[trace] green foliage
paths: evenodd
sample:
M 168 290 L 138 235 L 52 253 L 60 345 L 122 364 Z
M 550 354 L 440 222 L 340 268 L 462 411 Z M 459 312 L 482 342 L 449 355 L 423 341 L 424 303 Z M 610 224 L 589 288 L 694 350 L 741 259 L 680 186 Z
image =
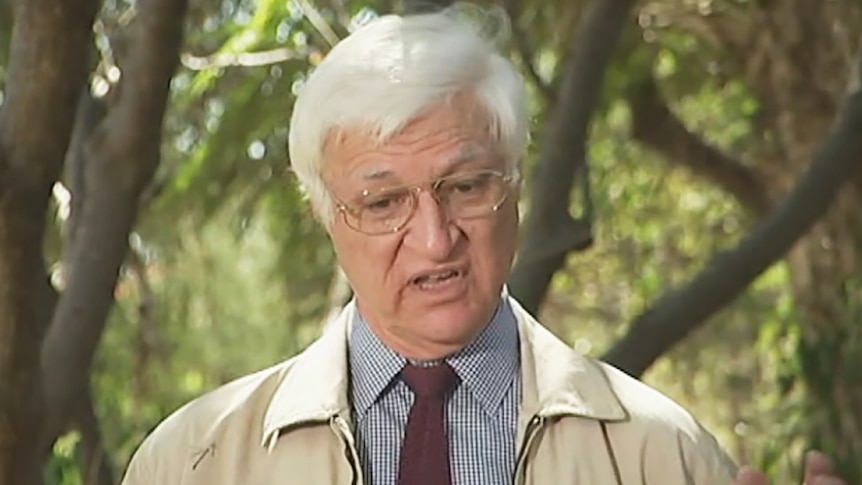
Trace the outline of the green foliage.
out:
M 45 468 L 44 477 L 46 485 L 84 485 L 83 479 L 79 470 L 75 455 L 80 442 L 80 435 L 76 432 L 72 432 L 58 439 L 53 448 L 51 456 Z
M 608 105 L 594 125 L 590 155 L 596 212 L 596 245 L 586 253 L 571 256 L 567 270 L 556 276 L 549 301 L 542 313 L 555 331 L 585 353 L 600 356 L 626 328 L 625 324 L 644 311 L 663 293 L 688 281 L 716 252 L 732 247 L 749 229 L 749 218 L 732 198 L 682 169 L 677 169 L 631 141 L 628 131 L 629 113 L 619 96 L 629 81 L 621 73 L 637 74 L 637 69 L 649 69 L 636 54 L 620 57 L 609 73 Z M 778 265 L 761 277 L 738 301 L 711 319 L 713 323 L 695 334 L 655 365 L 644 378 L 692 410 L 737 458 L 762 465 L 776 477 L 794 477 L 800 454 L 787 446 L 801 431 L 788 418 L 795 411 L 776 390 L 762 384 L 786 366 L 779 349 L 793 356 L 795 348 L 785 342 L 781 347 L 769 342 L 769 335 L 776 339 L 795 326 L 795 315 L 789 292 L 789 276 L 786 266 Z M 722 86 L 705 79 L 699 90 L 689 86 L 687 94 L 675 100 L 674 109 L 690 128 L 727 150 L 742 151 L 751 146 L 753 135 L 747 116 L 739 116 L 750 107 L 751 95 L 734 82 Z M 662 70 L 662 60 L 652 62 L 652 69 Z M 676 73 L 665 65 L 665 77 Z
M 135 257 L 123 272 L 116 293 L 117 300 L 93 370 L 93 385 L 106 446 L 117 469 L 122 470 L 132 452 L 159 421 L 184 403 L 221 384 L 294 355 L 318 335 L 335 264 L 333 251 L 291 174 L 285 146 L 294 90 L 329 48 L 327 37 L 305 14 L 312 8 L 337 36 L 348 32 L 351 19 L 392 10 L 393 2 L 266 0 L 193 0 L 182 67 L 173 82 L 155 198 L 146 205 L 132 241 Z M 687 281 L 718 251 L 732 246 L 749 228 L 749 218 L 728 195 L 637 145 L 629 136 L 629 111 L 621 96 L 630 84 L 655 74 L 674 110 L 692 131 L 752 164 L 767 141 L 753 126 L 760 104 L 743 80 L 728 74 L 732 60 L 706 40 L 674 26 L 654 24 L 643 28 L 630 25 L 609 69 L 589 150 L 596 217 L 596 246 L 572 257 L 554 280 L 542 317 L 556 332 L 585 354 L 599 355 L 626 329 L 626 323 L 649 307 L 664 292 Z M 829 392 L 800 385 L 807 373 L 823 374 L 829 355 L 859 353 L 862 334 L 846 335 L 813 347 L 803 339 L 787 266 L 778 265 L 764 275 L 738 300 L 651 369 L 645 379 L 692 409 L 740 460 L 757 463 L 779 479 L 796 478 L 804 445 L 798 436 L 811 435 L 822 419 L 802 404 L 805 392 Z M 532 63 L 543 80 L 555 83 L 583 2 L 525 2 L 516 23 L 533 52 Z M 82 484 L 76 461 L 77 435 L 69 435 L 57 443 L 46 472 L 52 485 Z M 527 162 L 527 175 L 534 163 L 550 107 L 531 84 L 533 140 Z M 105 25 L 120 25 L 130 3 L 118 0 L 106 2 L 101 15 Z M 0 18 L 0 55 L 5 55 L 6 31 Z M 2 92 L 4 58 L 0 56 L 0 97 Z M 705 9 L 732 3 L 700 2 Z M 846 316 L 862 321 L 862 309 Z M 243 57 L 254 52 L 272 56 Z

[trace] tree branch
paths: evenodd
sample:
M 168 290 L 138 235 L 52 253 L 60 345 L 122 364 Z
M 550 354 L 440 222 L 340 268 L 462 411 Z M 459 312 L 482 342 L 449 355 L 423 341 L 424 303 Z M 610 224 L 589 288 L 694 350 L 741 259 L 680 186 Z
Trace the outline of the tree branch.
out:
M 87 55 L 91 39 L 91 29 L 98 1 L 92 0 L 81 0 L 59 3 L 43 0 L 20 2 L 15 10 L 4 105 L 0 119 L 0 143 L 8 153 L 6 161 L 10 168 L 19 170 L 29 187 L 38 187 L 48 198 L 48 191 L 60 172 L 73 121 L 78 94 L 86 79 Z
M 555 272 L 564 264 L 566 256 L 570 251 L 588 246 L 592 242 L 591 220 L 575 221 L 568 211 L 570 193 L 576 174 L 586 166 L 586 148 L 590 121 L 601 93 L 604 76 L 633 4 L 633 0 L 593 0 L 588 3 L 572 41 L 569 57 L 566 62 L 547 136 L 543 143 L 530 202 L 530 210 L 525 220 L 524 242 L 509 281 L 512 294 L 520 300 L 528 311 L 536 312 Z
M 68 284 L 59 301 L 45 344 L 43 366 L 52 421 L 45 425 L 41 443 L 47 449 L 68 420 L 69 410 L 78 390 L 86 386 L 94 353 L 102 334 L 108 313 L 113 303 L 113 294 L 120 268 L 128 251 L 128 237 L 136 219 L 141 194 L 152 179 L 159 162 L 162 125 L 171 80 L 178 64 L 187 0 L 139 0 L 137 17 L 129 28 L 133 29 L 129 55 L 118 89 L 118 97 L 105 120 L 89 142 L 86 183 L 88 188 L 68 269 Z
M 92 400 L 89 387 L 82 390 L 75 420 L 75 426 L 81 434 L 82 439 L 77 459 L 79 463 L 84 485 L 111 485 L 117 482 L 114 478 L 116 474 L 111 465 L 109 457 L 105 450 L 101 431 Z
M 848 98 L 837 125 L 816 153 L 811 166 L 793 189 L 751 233 L 734 250 L 717 255 L 708 266 L 687 285 L 668 293 L 634 321 L 626 335 L 603 356 L 604 360 L 632 375 L 639 376 L 661 355 L 690 333 L 703 325 L 710 316 L 737 297 L 765 270 L 785 255 L 797 240 L 805 234 L 828 209 L 842 187 L 861 171 L 859 165 L 862 141 L 862 90 L 857 85 Z M 858 63 L 862 67 L 862 53 Z
M 315 29 L 327 43 L 330 48 L 335 46 L 340 40 L 338 36 L 329 24 L 327 20 L 323 17 L 316 7 L 307 0 L 297 0 L 297 3 L 305 16 Z
M 545 81 L 539 74 L 536 68 L 534 51 L 531 47 L 524 30 L 518 24 L 518 20 L 520 12 L 520 0 L 504 0 L 503 6 L 511 20 L 512 40 L 516 51 L 527 73 L 539 91 L 545 101 L 550 105 L 553 101 L 556 94 L 551 84 Z
M 631 86 L 627 95 L 632 115 L 632 133 L 635 139 L 664 156 L 667 161 L 684 167 L 699 177 L 705 178 L 736 198 L 744 207 L 756 215 L 761 216 L 766 213 L 771 205 L 765 183 L 761 174 L 724 154 L 721 150 L 707 143 L 696 134 L 688 130 L 684 124 L 671 110 L 662 97 L 654 78 L 650 76 Z
M 66 157 L 65 170 L 66 184 L 71 197 L 69 215 L 64 228 L 64 238 L 62 264 L 66 268 L 73 253 L 72 249 L 75 243 L 79 220 L 83 211 L 83 202 L 86 198 L 87 191 L 86 180 L 86 169 L 88 157 L 86 150 L 88 141 L 107 115 L 108 106 L 103 98 L 94 98 L 88 87 L 81 91 L 72 135 Z
M 88 157 L 86 146 L 89 140 L 107 114 L 108 108 L 105 98 L 95 98 L 86 87 L 81 93 L 74 126 L 66 159 L 65 169 L 67 184 L 71 196 L 70 211 L 64 229 L 63 255 L 61 260 L 62 268 L 68 268 L 75 252 L 77 230 L 87 195 L 86 176 Z M 59 423 L 62 417 L 54 418 L 49 417 L 44 421 L 50 423 L 57 422 L 62 426 L 60 433 L 71 427 L 81 432 L 82 442 L 76 453 L 84 485 L 113 485 L 115 474 L 103 444 L 101 431 L 92 400 L 90 383 L 86 382 L 78 389 L 71 423 Z M 50 307 L 54 309 L 59 299 L 59 294 L 53 293 Z M 48 405 L 48 411 L 66 411 L 60 407 Z M 49 324 L 53 316 L 48 314 L 45 319 Z M 57 371 L 48 368 L 46 372 Z
M 237 53 L 219 53 L 208 56 L 201 57 L 186 53 L 181 56 L 181 60 L 184 67 L 197 71 L 216 68 L 235 67 L 254 67 L 271 65 L 291 60 L 306 58 L 310 55 L 311 49 L 301 50 L 282 48 L 277 48 L 264 51 Z

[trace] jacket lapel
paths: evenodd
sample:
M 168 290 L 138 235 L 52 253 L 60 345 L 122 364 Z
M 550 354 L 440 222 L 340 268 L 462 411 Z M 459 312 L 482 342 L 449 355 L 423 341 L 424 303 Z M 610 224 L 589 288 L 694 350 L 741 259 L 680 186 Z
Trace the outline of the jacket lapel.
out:
M 263 425 L 262 444 L 266 446 L 280 434 L 297 425 L 318 422 L 325 422 L 337 415 L 349 420 L 350 410 L 348 394 L 349 384 L 347 335 L 355 312 L 355 305 L 351 301 L 342 311 L 339 316 L 326 326 L 321 336 L 304 351 L 290 361 L 283 371 L 283 378 L 265 412 Z

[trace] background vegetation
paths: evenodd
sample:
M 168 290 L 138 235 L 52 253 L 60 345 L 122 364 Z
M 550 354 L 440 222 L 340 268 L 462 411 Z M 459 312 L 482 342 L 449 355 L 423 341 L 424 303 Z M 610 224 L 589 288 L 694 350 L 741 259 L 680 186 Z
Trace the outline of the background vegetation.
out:
M 837 458 L 847 478 L 862 479 L 862 115 L 859 82 L 862 3 L 816 0 L 594 0 L 537 2 L 502 0 L 512 21 L 512 35 L 503 46 L 530 81 L 534 121 L 524 200 L 524 244 L 511 280 L 511 290 L 555 332 L 580 351 L 612 362 L 681 401 L 709 426 L 740 462 L 755 463 L 784 484 L 797 479 L 803 450 L 816 445 Z M 67 0 L 1 0 L 0 5 L 0 484 L 116 484 L 131 454 L 154 425 L 183 403 L 220 384 L 294 355 L 317 336 L 325 319 L 350 296 L 326 239 L 294 181 L 285 147 L 292 101 L 303 80 L 338 39 L 375 16 L 424 6 L 380 0 Z

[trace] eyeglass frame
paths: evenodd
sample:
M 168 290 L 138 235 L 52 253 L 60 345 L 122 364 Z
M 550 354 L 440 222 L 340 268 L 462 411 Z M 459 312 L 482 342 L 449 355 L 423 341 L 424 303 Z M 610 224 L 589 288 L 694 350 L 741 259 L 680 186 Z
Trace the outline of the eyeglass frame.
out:
M 397 233 L 403 230 L 412 219 L 418 206 L 418 193 L 427 190 L 438 204 L 443 205 L 437 193 L 437 188 L 445 181 L 458 176 L 489 174 L 500 177 L 506 188 L 501 199 L 491 206 L 490 210 L 484 214 L 458 219 L 471 220 L 489 216 L 497 212 L 510 195 L 513 183 L 518 181 L 520 177 L 517 170 L 509 171 L 503 171 L 491 169 L 480 169 L 467 172 L 449 174 L 419 184 L 403 185 L 398 185 L 390 187 L 383 187 L 375 192 L 384 192 L 388 190 L 405 189 L 410 196 L 410 207 L 407 215 L 403 222 L 388 230 L 380 232 L 368 232 L 358 228 L 362 209 L 357 209 L 349 205 L 330 193 L 335 202 L 335 209 L 340 212 L 347 226 L 360 233 L 372 236 L 380 236 Z M 366 189 L 360 193 L 360 197 L 371 195 L 374 191 Z M 355 225 L 351 223 L 348 214 L 356 219 L 357 223 Z

